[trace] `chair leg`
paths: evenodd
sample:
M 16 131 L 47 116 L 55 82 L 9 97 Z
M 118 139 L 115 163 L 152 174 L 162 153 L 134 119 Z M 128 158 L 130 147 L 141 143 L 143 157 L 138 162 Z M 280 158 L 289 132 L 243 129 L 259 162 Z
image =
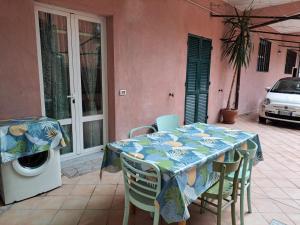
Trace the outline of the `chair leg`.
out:
M 159 209 L 160 208 L 156 207 L 155 208 L 154 216 L 153 225 L 159 225 L 159 220 L 160 216 Z
M 235 210 L 235 203 L 234 201 L 231 205 L 231 213 L 232 221 L 232 225 L 236 225 L 236 221 Z
M 200 214 L 203 214 L 205 211 L 204 207 L 205 205 L 205 201 L 204 203 L 205 198 L 202 198 L 201 201 Z
M 222 207 L 221 209 L 222 203 L 220 203 L 218 202 L 217 217 L 217 225 L 221 225 L 222 215 Z
M 245 188 L 243 187 L 241 187 L 240 196 L 240 224 L 243 225 L 244 225 L 244 200 Z
M 126 201 L 125 199 L 124 217 L 123 215 L 123 225 L 128 225 L 128 222 L 130 210 L 130 204 L 127 199 Z
M 252 213 L 251 200 L 251 183 L 250 183 L 247 188 L 247 196 L 248 210 L 249 213 Z

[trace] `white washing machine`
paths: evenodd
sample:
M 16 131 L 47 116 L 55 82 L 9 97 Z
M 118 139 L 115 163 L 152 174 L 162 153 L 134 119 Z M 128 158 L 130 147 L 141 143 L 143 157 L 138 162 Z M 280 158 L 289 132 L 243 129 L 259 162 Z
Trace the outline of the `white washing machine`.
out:
M 61 177 L 60 150 L 50 150 L 48 151 L 41 152 L 30 156 L 26 156 L 13 161 L 1 165 L 0 182 L 0 193 L 3 200 L 5 204 L 8 204 L 28 198 L 53 189 L 58 187 L 62 185 Z

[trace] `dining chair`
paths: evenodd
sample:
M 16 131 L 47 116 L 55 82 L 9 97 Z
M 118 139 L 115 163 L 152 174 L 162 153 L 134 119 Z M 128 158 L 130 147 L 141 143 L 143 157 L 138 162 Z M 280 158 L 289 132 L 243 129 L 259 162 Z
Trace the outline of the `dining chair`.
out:
M 128 134 L 128 138 L 132 138 L 134 135 L 133 136 L 134 132 L 135 132 L 146 129 L 149 129 L 153 131 L 153 132 L 157 132 L 157 131 L 154 127 L 150 126 L 143 126 L 135 128 L 134 128 L 130 130 Z
M 258 147 L 256 143 L 251 140 L 247 140 L 247 149 L 240 149 L 238 150 L 241 155 L 243 159 L 243 161 L 241 165 L 241 169 L 239 173 L 238 180 L 239 185 L 238 189 L 240 190 L 240 217 L 241 225 L 244 225 L 244 196 L 246 191 L 247 191 L 247 195 L 248 211 L 250 214 L 252 212 L 251 201 L 251 179 L 252 169 L 256 152 Z M 234 177 L 234 173 L 228 175 L 228 179 L 232 181 L 233 181 Z
M 179 127 L 179 116 L 177 115 L 165 115 L 161 116 L 156 119 L 156 123 L 158 131 L 168 131 L 173 130 Z
M 122 152 L 121 155 L 121 162 L 124 180 L 125 188 L 125 207 L 123 221 L 123 225 L 127 225 L 128 224 L 130 205 L 131 204 L 136 207 L 154 214 L 153 225 L 158 225 L 160 216 L 159 211 L 159 206 L 156 201 L 156 199 L 161 190 L 161 174 L 159 168 L 153 164 L 134 157 L 126 153 Z
M 213 161 L 213 171 L 219 173 L 219 178 L 217 182 L 213 185 L 205 192 L 201 196 L 200 201 L 201 199 L 201 211 L 205 209 L 217 215 L 217 225 L 221 225 L 221 221 L 222 211 L 226 208 L 231 205 L 231 209 L 232 225 L 236 225 L 235 210 L 235 204 L 237 199 L 238 179 L 239 172 L 241 163 L 241 156 L 239 152 L 235 150 L 234 156 L 234 160 L 229 162 L 225 162 Z M 233 181 L 227 180 L 227 175 L 234 172 L 234 177 Z M 207 207 L 207 204 L 218 209 L 216 211 L 212 209 Z M 215 203 L 207 199 L 217 200 L 217 203 Z M 223 205 L 223 201 L 225 202 Z

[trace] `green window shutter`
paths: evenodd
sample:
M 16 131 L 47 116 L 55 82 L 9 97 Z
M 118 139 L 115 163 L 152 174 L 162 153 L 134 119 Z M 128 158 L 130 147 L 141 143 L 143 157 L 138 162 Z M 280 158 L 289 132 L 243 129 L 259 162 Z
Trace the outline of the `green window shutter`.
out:
M 185 112 L 185 124 L 189 124 L 197 122 L 206 122 L 207 120 L 208 91 L 209 87 L 210 60 L 211 56 L 211 40 L 201 38 L 193 36 L 189 36 L 188 43 L 188 52 L 186 86 Z

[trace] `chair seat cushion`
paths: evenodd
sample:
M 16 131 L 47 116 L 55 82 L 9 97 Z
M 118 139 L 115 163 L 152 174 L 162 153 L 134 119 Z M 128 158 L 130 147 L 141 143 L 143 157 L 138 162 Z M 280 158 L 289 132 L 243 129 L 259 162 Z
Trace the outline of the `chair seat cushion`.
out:
M 204 193 L 203 192 L 202 197 L 204 197 L 216 199 L 218 198 L 219 188 L 219 181 L 218 181 Z M 233 186 L 232 182 L 228 180 L 224 180 L 223 193 L 222 192 L 223 198 L 226 198 L 232 194 L 233 190 Z

